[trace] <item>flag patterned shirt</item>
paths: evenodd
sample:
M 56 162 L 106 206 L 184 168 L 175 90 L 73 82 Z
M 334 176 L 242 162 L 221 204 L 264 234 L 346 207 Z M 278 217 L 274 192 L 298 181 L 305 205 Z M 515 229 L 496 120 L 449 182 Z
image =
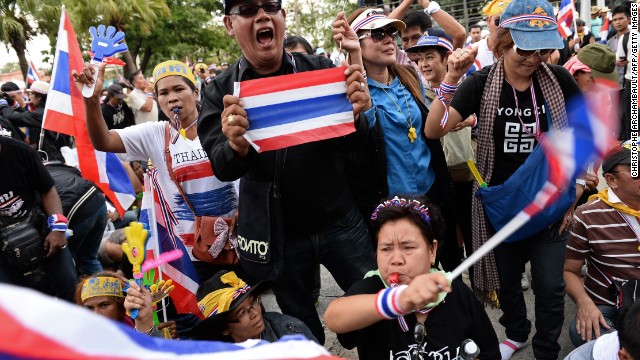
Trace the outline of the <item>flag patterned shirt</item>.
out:
M 171 139 L 169 148 L 172 159 L 172 165 L 175 176 L 198 216 L 220 216 L 231 217 L 237 208 L 238 196 L 233 182 L 223 182 L 215 177 L 206 153 L 203 149 L 198 137 L 192 140 L 183 138 L 171 127 Z M 191 250 L 194 244 L 194 215 L 172 180 L 167 169 L 164 151 L 165 143 L 165 122 L 149 122 L 117 130 L 124 144 L 126 151 L 126 159 L 130 161 L 137 160 L 146 161 L 150 159 L 158 171 L 158 180 L 165 199 L 178 222 L 175 230 L 184 244 L 192 259 Z
M 621 280 L 640 279 L 640 242 L 638 236 L 640 229 L 637 219 L 632 216 L 625 215 L 598 199 L 589 202 L 577 209 L 574 216 L 572 231 L 567 243 L 566 258 L 574 260 L 587 260 L 587 273 L 584 284 L 586 291 L 596 305 L 615 305 L 615 299 L 608 290 L 609 284 L 598 269 L 614 279 Z M 614 203 L 622 201 L 609 189 L 609 201 Z

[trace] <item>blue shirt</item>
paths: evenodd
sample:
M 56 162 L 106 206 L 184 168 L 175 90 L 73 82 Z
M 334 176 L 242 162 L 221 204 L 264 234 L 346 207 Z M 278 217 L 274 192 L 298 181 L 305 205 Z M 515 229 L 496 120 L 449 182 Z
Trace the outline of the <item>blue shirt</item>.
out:
M 369 127 L 372 128 L 378 120 L 382 129 L 387 162 L 387 182 L 390 195 L 394 194 L 423 195 L 429 191 L 435 179 L 434 171 L 430 166 L 431 154 L 425 142 L 424 136 L 420 133 L 422 126 L 421 112 L 410 92 L 396 77 L 389 86 L 377 83 L 369 77 L 368 81 L 373 107 L 365 112 Z M 407 121 L 411 115 L 411 124 L 416 130 L 417 137 L 413 143 L 408 139 L 409 125 Z M 424 88 L 420 85 L 424 101 Z M 402 112 L 397 111 L 399 106 Z

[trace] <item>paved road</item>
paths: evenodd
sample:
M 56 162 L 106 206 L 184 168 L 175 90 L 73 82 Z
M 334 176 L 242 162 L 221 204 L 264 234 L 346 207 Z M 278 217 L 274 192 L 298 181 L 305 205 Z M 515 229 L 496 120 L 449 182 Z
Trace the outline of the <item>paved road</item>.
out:
M 343 294 L 327 270 L 322 266 L 321 279 L 322 277 L 322 286 L 320 299 L 318 309 L 318 314 L 324 314 L 329 302 Z M 559 358 L 563 359 L 573 348 L 568 336 L 568 326 L 570 321 L 574 318 L 576 311 L 575 306 L 571 299 L 567 297 L 565 299 L 565 321 L 564 330 L 559 340 L 562 349 Z M 335 334 L 326 329 L 325 332 L 326 337 L 325 346 L 330 353 L 349 359 L 358 359 L 357 351 L 344 349 L 338 342 Z M 500 341 L 505 339 L 504 331 L 498 320 L 501 314 L 500 309 L 495 309 L 487 308 L 487 312 L 493 324 Z M 534 359 L 530 344 L 516 353 L 512 358 L 514 360 L 525 360 Z M 530 289 L 525 292 L 525 298 L 527 305 L 529 319 L 534 321 L 533 308 L 533 291 Z M 278 308 L 273 295 L 269 293 L 263 296 L 263 301 L 268 311 L 278 310 Z M 464 279 L 467 284 L 469 279 Z

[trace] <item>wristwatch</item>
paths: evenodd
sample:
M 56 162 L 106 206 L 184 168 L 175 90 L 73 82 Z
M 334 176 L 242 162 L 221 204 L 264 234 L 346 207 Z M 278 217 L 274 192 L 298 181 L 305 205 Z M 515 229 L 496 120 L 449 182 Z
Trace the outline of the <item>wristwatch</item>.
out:
M 576 184 L 581 185 L 583 189 L 583 191 L 586 190 L 586 180 L 582 179 L 579 179 L 579 178 L 575 180 Z
M 425 14 L 431 15 L 435 13 L 440 10 L 440 6 L 437 2 L 433 1 L 431 1 L 427 8 L 426 8 L 423 10 Z

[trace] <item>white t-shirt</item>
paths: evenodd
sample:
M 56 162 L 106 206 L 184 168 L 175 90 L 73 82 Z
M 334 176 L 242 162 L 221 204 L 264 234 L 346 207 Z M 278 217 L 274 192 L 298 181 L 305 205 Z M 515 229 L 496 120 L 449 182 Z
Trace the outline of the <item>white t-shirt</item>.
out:
M 489 48 L 488 43 L 488 38 L 484 38 L 477 42 L 478 46 L 477 55 L 473 64 L 467 74 L 468 75 L 485 67 L 485 66 L 492 65 L 497 61 L 493 53 Z
M 145 112 L 140 110 L 142 106 L 146 103 L 148 96 L 146 93 L 138 89 L 134 89 L 130 94 L 129 97 L 131 108 L 133 111 L 136 124 L 140 124 L 148 122 L 158 122 L 158 109 L 156 101 L 152 99 L 153 103 L 152 108 L 150 112 Z
M 619 60 L 621 58 L 626 57 L 629 63 L 626 67 L 626 71 L 624 75 L 625 79 L 630 81 L 632 80 L 631 71 L 631 57 L 632 41 L 631 43 L 632 38 L 631 33 L 629 34 L 627 46 L 628 54 L 625 54 L 624 47 L 622 43 L 624 39 L 624 36 L 619 37 L 616 53 L 616 60 Z M 630 29 L 629 32 L 633 32 L 635 31 Z
M 236 210 L 238 202 L 238 193 L 233 182 L 222 182 L 215 177 L 206 153 L 197 137 L 193 140 L 184 139 L 171 127 L 170 153 L 172 157 L 172 165 L 175 176 L 193 207 L 198 216 L 218 216 L 231 217 Z M 164 197 L 177 220 L 176 232 L 183 242 L 193 261 L 191 250 L 194 244 L 194 215 L 178 190 L 171 178 L 167 169 L 164 151 L 165 145 L 165 121 L 161 122 L 150 122 L 117 130 L 125 146 L 128 161 L 140 160 L 146 162 L 149 158 L 158 171 L 158 178 Z

